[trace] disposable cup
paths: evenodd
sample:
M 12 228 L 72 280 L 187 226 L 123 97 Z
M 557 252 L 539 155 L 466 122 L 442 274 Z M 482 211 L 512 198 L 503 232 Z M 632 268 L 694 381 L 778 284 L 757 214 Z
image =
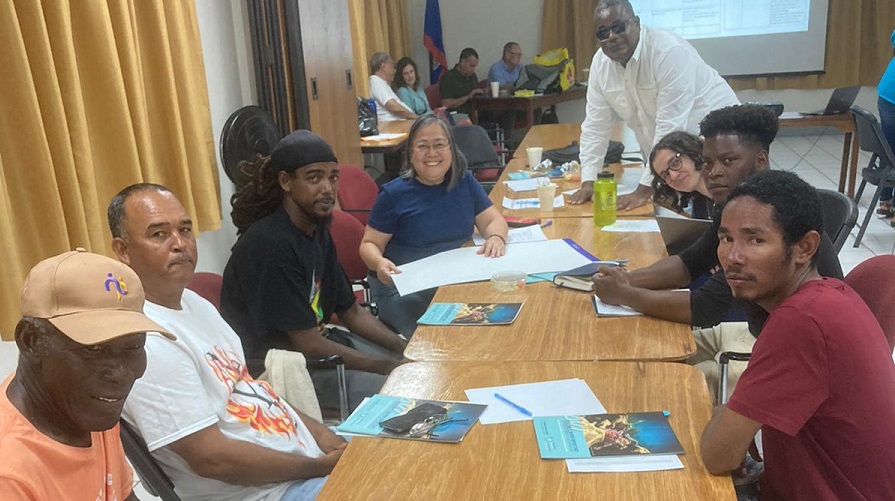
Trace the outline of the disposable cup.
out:
M 500 85 L 499 82 L 490 82 L 490 83 L 491 96 L 495 98 L 499 96 L 500 89 Z
M 554 208 L 553 205 L 557 187 L 558 186 L 552 183 L 545 185 L 540 185 L 537 187 L 537 191 L 539 202 L 541 212 L 552 212 Z
M 530 169 L 535 169 L 541 162 L 542 155 L 543 151 L 543 147 L 526 147 L 526 152 Z

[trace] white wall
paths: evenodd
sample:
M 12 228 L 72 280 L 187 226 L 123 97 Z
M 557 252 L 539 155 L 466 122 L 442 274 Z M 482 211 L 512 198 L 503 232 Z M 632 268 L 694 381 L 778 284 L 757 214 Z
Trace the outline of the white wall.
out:
M 519 43 L 523 52 L 522 63 L 527 65 L 540 50 L 540 21 L 543 16 L 543 0 L 489 0 L 485 1 L 465 0 L 440 0 L 440 4 L 445 50 L 449 69 L 456 64 L 463 48 L 472 47 L 479 53 L 480 60 L 477 72 L 479 79 L 486 78 L 490 66 L 502 57 L 503 45 L 511 40 Z M 428 54 L 422 43 L 426 0 L 407 0 L 410 19 L 412 57 L 422 69 L 428 66 Z M 422 70 L 425 82 L 428 78 L 428 71 Z M 391 54 L 396 59 L 404 55 Z
M 203 51 L 209 98 L 212 129 L 221 188 L 222 224 L 219 230 L 201 233 L 198 239 L 199 260 L 197 270 L 222 273 L 230 254 L 230 250 L 236 239 L 236 230 L 230 218 L 230 198 L 234 191 L 234 186 L 221 167 L 219 155 L 220 149 L 220 132 L 229 115 L 244 105 L 255 104 L 254 74 L 251 63 L 251 49 L 244 3 L 239 0 L 196 0 L 197 15 Z

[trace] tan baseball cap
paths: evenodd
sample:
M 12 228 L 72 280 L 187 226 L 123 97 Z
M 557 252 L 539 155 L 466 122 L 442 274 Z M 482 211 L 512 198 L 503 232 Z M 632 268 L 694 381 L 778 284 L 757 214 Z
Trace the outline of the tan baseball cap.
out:
M 42 261 L 33 267 L 26 278 L 21 293 L 21 310 L 23 316 L 47 319 L 58 329 L 74 341 L 86 345 L 95 344 L 128 334 L 151 331 L 158 332 L 172 340 L 176 337 L 145 316 L 143 312 L 145 297 L 140 279 L 130 267 L 118 261 L 79 248 Z

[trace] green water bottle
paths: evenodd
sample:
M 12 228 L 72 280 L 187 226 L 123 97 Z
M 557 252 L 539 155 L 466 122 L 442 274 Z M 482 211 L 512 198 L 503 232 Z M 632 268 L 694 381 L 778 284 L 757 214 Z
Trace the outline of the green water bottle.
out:
M 593 220 L 595 226 L 605 226 L 614 224 L 616 221 L 616 203 L 617 189 L 613 173 L 609 172 L 600 172 L 593 186 Z

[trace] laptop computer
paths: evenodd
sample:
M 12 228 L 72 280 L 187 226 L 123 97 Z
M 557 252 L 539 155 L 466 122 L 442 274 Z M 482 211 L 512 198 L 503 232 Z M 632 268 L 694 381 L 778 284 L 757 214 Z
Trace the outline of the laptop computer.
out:
M 850 87 L 836 88 L 832 94 L 827 104 L 825 109 L 808 112 L 802 112 L 801 115 L 834 115 L 847 112 L 853 104 L 860 89 L 860 86 L 852 86 Z
M 696 219 L 672 216 L 656 216 L 656 220 L 662 237 L 669 255 L 678 254 L 694 242 L 707 231 L 711 229 L 712 221 L 705 219 Z

